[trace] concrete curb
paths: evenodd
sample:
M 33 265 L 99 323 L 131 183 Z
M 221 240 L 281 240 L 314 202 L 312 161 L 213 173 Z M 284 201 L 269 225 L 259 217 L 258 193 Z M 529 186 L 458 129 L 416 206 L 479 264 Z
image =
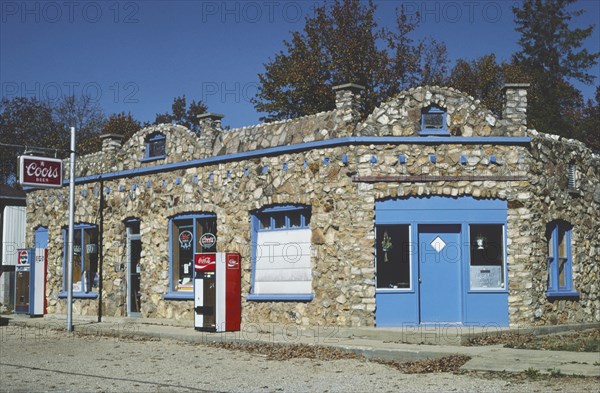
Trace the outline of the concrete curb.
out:
M 538 374 L 563 375 L 576 375 L 592 377 L 600 377 L 600 353 L 530 350 L 506 348 L 499 346 L 474 346 L 409 344 L 388 339 L 398 337 L 398 331 L 382 330 L 380 337 L 376 334 L 378 330 L 356 329 L 353 333 L 350 328 L 340 332 L 337 338 L 325 338 L 303 334 L 286 338 L 282 331 L 262 334 L 258 332 L 256 337 L 245 336 L 243 332 L 211 333 L 197 331 L 192 328 L 166 324 L 149 324 L 125 318 L 115 318 L 99 323 L 89 319 L 79 319 L 74 321 L 74 334 L 89 337 L 97 336 L 112 337 L 118 340 L 153 339 L 167 339 L 199 344 L 205 343 L 274 344 L 301 344 L 326 346 L 361 355 L 368 359 L 401 362 L 440 358 L 455 354 L 472 357 L 461 369 L 471 371 L 512 372 L 530 372 Z M 8 322 L 8 326 L 1 329 L 3 333 L 10 334 L 11 327 L 29 327 L 40 330 L 26 333 L 37 338 L 52 338 L 52 332 L 66 332 L 66 321 L 58 318 L 28 318 L 11 316 L 3 319 Z M 597 328 L 598 324 L 574 325 L 570 330 L 566 326 L 550 327 L 536 332 L 553 333 L 590 328 Z M 518 329 L 519 333 L 535 333 L 536 328 Z

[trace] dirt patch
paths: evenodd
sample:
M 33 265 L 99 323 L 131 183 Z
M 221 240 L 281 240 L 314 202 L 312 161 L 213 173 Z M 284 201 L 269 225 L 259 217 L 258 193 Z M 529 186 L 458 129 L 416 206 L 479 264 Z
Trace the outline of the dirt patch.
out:
M 393 362 L 381 361 L 381 363 L 390 365 L 405 373 L 416 374 L 450 372 L 458 372 L 463 365 L 471 359 L 471 357 L 463 355 L 452 355 L 441 358 L 431 359 L 409 362 Z
M 469 339 L 465 346 L 497 345 L 502 344 L 504 347 L 522 349 L 549 350 L 585 352 L 600 352 L 600 329 L 590 329 L 581 331 L 550 334 L 537 336 L 529 333 L 525 334 L 519 333 L 504 333 L 493 335 L 476 337 Z
M 271 360 L 286 360 L 298 358 L 302 358 L 315 359 L 325 361 L 347 359 L 368 360 L 364 356 L 350 351 L 346 351 L 331 347 L 299 344 L 291 344 L 287 345 L 277 344 L 249 343 L 206 343 L 206 345 L 232 350 L 239 350 L 250 353 L 262 355 Z M 405 373 L 416 374 L 450 372 L 457 372 L 471 357 L 460 355 L 452 355 L 441 358 L 404 362 L 373 359 L 368 359 L 370 361 L 386 365 L 397 369 Z
M 271 360 L 285 360 L 297 358 L 303 358 L 323 360 L 359 359 L 364 357 L 352 352 L 339 350 L 335 348 L 322 346 L 316 346 L 300 344 L 289 344 L 285 345 L 281 344 L 245 343 L 209 342 L 202 345 L 206 345 L 231 350 L 239 350 L 250 353 L 262 355 Z

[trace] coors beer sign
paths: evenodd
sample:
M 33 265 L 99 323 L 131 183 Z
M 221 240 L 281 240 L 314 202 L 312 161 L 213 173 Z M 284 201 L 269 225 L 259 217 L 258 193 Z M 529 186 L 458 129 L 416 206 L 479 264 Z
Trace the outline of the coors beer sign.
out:
M 62 187 L 62 160 L 53 158 L 30 156 L 19 156 L 19 183 L 24 186 L 29 186 L 46 188 L 55 187 Z

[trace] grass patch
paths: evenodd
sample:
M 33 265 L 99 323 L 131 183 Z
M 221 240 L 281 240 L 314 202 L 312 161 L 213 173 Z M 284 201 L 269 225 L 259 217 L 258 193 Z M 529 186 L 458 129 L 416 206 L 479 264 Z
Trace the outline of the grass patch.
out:
M 539 370 L 529 367 L 525 372 L 525 376 L 529 378 L 534 379 L 540 376 L 540 374 Z

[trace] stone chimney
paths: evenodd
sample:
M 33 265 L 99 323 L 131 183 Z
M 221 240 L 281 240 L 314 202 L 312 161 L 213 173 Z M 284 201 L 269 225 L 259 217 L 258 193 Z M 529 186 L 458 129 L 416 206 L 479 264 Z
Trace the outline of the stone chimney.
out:
M 504 97 L 503 110 L 502 116 L 507 128 L 508 133 L 513 136 L 525 135 L 525 131 L 527 130 L 527 90 L 531 85 L 527 83 L 508 83 L 503 86 Z
M 349 83 L 341 85 L 335 86 L 333 88 L 336 94 L 336 108 L 338 112 L 335 121 L 338 128 L 343 129 L 347 129 L 354 126 L 360 119 L 364 104 L 363 97 L 365 87 L 354 83 Z
M 222 122 L 223 114 L 219 114 L 207 112 L 208 113 L 201 114 L 197 116 L 199 123 L 200 131 L 199 140 L 203 150 L 203 156 L 208 157 L 212 156 L 213 148 L 219 133 L 222 132 Z
M 115 134 L 103 134 L 99 136 L 102 141 L 102 153 L 107 157 L 114 157 L 122 145 L 122 141 L 125 137 L 123 135 Z

